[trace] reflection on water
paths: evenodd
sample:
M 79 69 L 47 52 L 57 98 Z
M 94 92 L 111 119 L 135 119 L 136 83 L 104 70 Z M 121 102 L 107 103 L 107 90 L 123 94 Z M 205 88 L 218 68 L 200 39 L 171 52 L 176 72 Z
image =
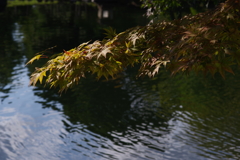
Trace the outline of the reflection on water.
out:
M 50 54 L 74 47 L 80 43 L 91 39 L 102 38 L 101 28 L 111 25 L 121 31 L 129 27 L 145 23 L 141 17 L 142 11 L 135 8 L 123 6 L 112 8 L 111 12 L 113 19 L 103 18 L 99 19 L 97 6 L 85 6 L 69 4 L 52 4 L 50 5 L 8 7 L 0 16 L 0 32 L 1 37 L 0 42 L 0 67 L 0 160 L 11 159 L 32 159 L 37 160 L 48 159 L 52 160 L 67 159 L 75 160 L 82 159 L 86 160 L 99 159 L 149 159 L 190 160 L 195 159 L 199 160 L 212 159 L 240 159 L 240 153 L 240 105 L 239 82 L 240 75 L 237 71 L 235 76 L 231 75 L 225 80 L 217 76 L 215 78 L 198 76 L 193 74 L 189 76 L 183 76 L 179 75 L 171 78 L 167 72 L 163 71 L 154 79 L 135 79 L 134 75 L 135 69 L 127 70 L 119 79 L 108 82 L 104 80 L 97 81 L 90 76 L 73 89 L 59 96 L 56 90 L 43 88 L 43 86 L 29 87 L 29 73 L 34 70 L 34 66 L 25 66 L 26 61 L 36 53 L 49 47 L 59 46 L 48 52 Z M 40 60 L 36 65 L 42 65 Z M 129 24 L 125 23 L 128 18 Z
M 87 130 L 76 128 L 66 122 L 67 131 L 71 133 L 84 133 L 90 131 L 96 135 L 98 139 L 92 138 L 84 138 L 88 142 L 83 145 L 81 140 L 72 141 L 78 145 L 80 151 L 87 149 L 91 151 L 98 147 L 100 151 L 103 144 L 105 152 L 101 151 L 95 153 L 102 156 L 109 153 L 108 158 L 125 159 L 156 159 L 197 159 L 224 159 L 228 158 L 233 159 L 238 159 L 239 155 L 239 112 L 238 105 L 239 101 L 233 101 L 239 99 L 237 94 L 232 84 L 239 75 L 229 76 L 229 80 L 206 78 L 193 75 L 186 77 L 181 76 L 173 78 L 169 78 L 169 74 L 163 73 L 158 77 L 151 81 L 135 81 L 127 76 L 124 81 L 116 82 L 89 82 L 89 79 L 83 82 L 73 91 L 63 95 L 58 101 L 63 105 L 62 110 L 72 124 L 79 125 L 80 122 L 86 125 Z M 42 93 L 42 90 L 38 90 L 35 94 L 46 99 L 40 103 L 54 109 L 55 105 L 51 105 L 50 99 L 56 100 L 55 96 L 51 97 L 51 93 Z M 106 139 L 111 140 L 111 145 L 107 145 L 98 135 L 103 135 Z M 122 88 L 114 88 L 120 84 Z

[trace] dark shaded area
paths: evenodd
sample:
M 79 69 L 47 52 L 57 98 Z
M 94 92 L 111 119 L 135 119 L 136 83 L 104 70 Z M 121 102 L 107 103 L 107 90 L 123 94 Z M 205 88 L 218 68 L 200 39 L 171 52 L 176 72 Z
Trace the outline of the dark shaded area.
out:
M 7 5 L 7 0 L 1 0 L 0 3 L 0 12 L 4 11 Z
M 113 131 L 126 132 L 130 126 L 133 129 L 142 124 L 153 123 L 153 127 L 163 127 L 168 128 L 166 123 L 169 119 L 173 118 L 173 115 L 169 114 L 168 117 L 158 117 L 155 113 L 157 106 L 152 106 L 143 99 L 141 95 L 135 100 L 129 95 L 128 90 L 124 90 L 120 88 L 117 88 L 120 84 L 116 81 L 109 82 L 97 81 L 89 77 L 88 76 L 88 80 L 83 80 L 80 85 L 75 87 L 74 89 L 62 94 L 59 98 L 56 90 L 46 90 L 40 87 L 34 92 L 39 96 L 46 100 L 45 102 L 40 102 L 43 106 L 48 107 L 55 109 L 51 102 L 54 101 L 60 102 L 63 106 L 63 110 L 64 114 L 68 116 L 71 123 L 76 124 L 80 122 L 88 126 L 87 128 L 91 131 L 98 134 L 111 139 L 111 135 L 107 134 Z M 71 130 L 71 126 L 66 126 L 70 132 Z

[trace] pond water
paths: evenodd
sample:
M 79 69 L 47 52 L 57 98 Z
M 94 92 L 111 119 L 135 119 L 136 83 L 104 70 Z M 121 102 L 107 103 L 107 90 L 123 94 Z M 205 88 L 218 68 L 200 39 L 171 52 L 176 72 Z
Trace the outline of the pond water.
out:
M 73 48 L 88 40 L 103 39 L 103 27 L 111 26 L 119 32 L 137 25 L 144 25 L 147 21 L 141 16 L 145 11 L 129 6 L 99 6 L 95 4 L 77 5 L 66 3 L 43 3 L 38 5 L 10 6 L 0 13 L 0 100 L 0 160 L 7 160 L 80 160 L 103 160 L 108 159 L 131 160 L 146 160 L 150 159 L 163 160 L 204 160 L 221 159 L 236 160 L 240 158 L 240 75 L 237 71 L 235 75 L 227 75 L 225 80 L 216 74 L 215 78 L 192 74 L 188 76 L 179 75 L 172 77 L 165 71 L 161 71 L 159 75 L 152 79 L 135 79 L 136 70 L 132 68 L 122 74 L 120 78 L 107 82 L 103 80 L 97 81 L 93 78 L 83 79 L 79 85 L 61 95 L 54 89 L 49 89 L 39 85 L 35 87 L 29 86 L 29 76 L 34 70 L 35 66 L 39 66 L 46 61 L 42 60 L 29 66 L 25 66 L 26 62 L 38 52 L 56 46 L 55 48 L 48 50 L 49 55 Z

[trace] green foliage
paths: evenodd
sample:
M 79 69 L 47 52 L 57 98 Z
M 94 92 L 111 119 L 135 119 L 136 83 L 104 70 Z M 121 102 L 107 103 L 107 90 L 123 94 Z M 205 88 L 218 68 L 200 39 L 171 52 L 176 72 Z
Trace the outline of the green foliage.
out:
M 105 33 L 106 37 L 105 38 L 107 39 L 111 39 L 115 37 L 117 35 L 116 30 L 111 27 L 103 29 L 107 32 Z
M 224 77 L 225 71 L 233 73 L 231 66 L 235 64 L 240 64 L 239 40 L 240 30 L 239 32 L 240 24 L 240 5 L 239 1 L 229 0 L 212 11 L 210 11 L 192 16 L 186 16 L 181 19 L 177 19 L 170 22 L 165 21 L 158 23 L 145 26 L 132 28 L 116 35 L 114 29 L 108 29 L 108 38 L 101 41 L 97 41 L 84 43 L 73 49 L 64 52 L 55 58 L 50 59 L 43 67 L 37 69 L 31 76 L 31 84 L 35 85 L 39 80 L 40 84 L 46 76 L 46 83 L 52 86 L 59 86 L 62 91 L 70 87 L 75 84 L 88 73 L 95 74 L 97 78 L 106 77 L 104 78 L 114 77 L 125 70 L 129 66 L 139 65 L 139 76 L 147 75 L 151 77 L 155 76 L 161 67 L 165 67 L 174 74 L 178 72 L 189 73 L 190 71 L 201 72 L 205 74 L 209 72 L 213 75 L 218 72 Z M 31 63 L 44 55 L 37 55 L 28 62 Z
M 188 14 L 190 13 L 195 14 L 197 9 L 197 11 L 202 11 L 207 9 L 205 8 L 212 8 L 220 3 L 223 0 L 180 0 L 182 1 L 176 0 L 170 0 L 172 1 L 166 0 L 141 0 L 143 9 L 144 8 L 146 8 L 148 9 L 147 16 L 151 18 L 152 19 L 161 15 L 168 16 L 170 16 L 171 19 L 180 18 L 184 14 Z

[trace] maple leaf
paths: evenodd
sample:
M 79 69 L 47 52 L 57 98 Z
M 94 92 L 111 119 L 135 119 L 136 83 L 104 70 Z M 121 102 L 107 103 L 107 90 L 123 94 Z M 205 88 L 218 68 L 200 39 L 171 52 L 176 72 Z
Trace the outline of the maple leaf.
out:
M 113 54 L 111 50 L 107 47 L 105 48 L 101 51 L 100 52 L 97 57 L 98 60 L 101 56 L 102 56 L 106 58 L 107 54 L 108 53 Z

